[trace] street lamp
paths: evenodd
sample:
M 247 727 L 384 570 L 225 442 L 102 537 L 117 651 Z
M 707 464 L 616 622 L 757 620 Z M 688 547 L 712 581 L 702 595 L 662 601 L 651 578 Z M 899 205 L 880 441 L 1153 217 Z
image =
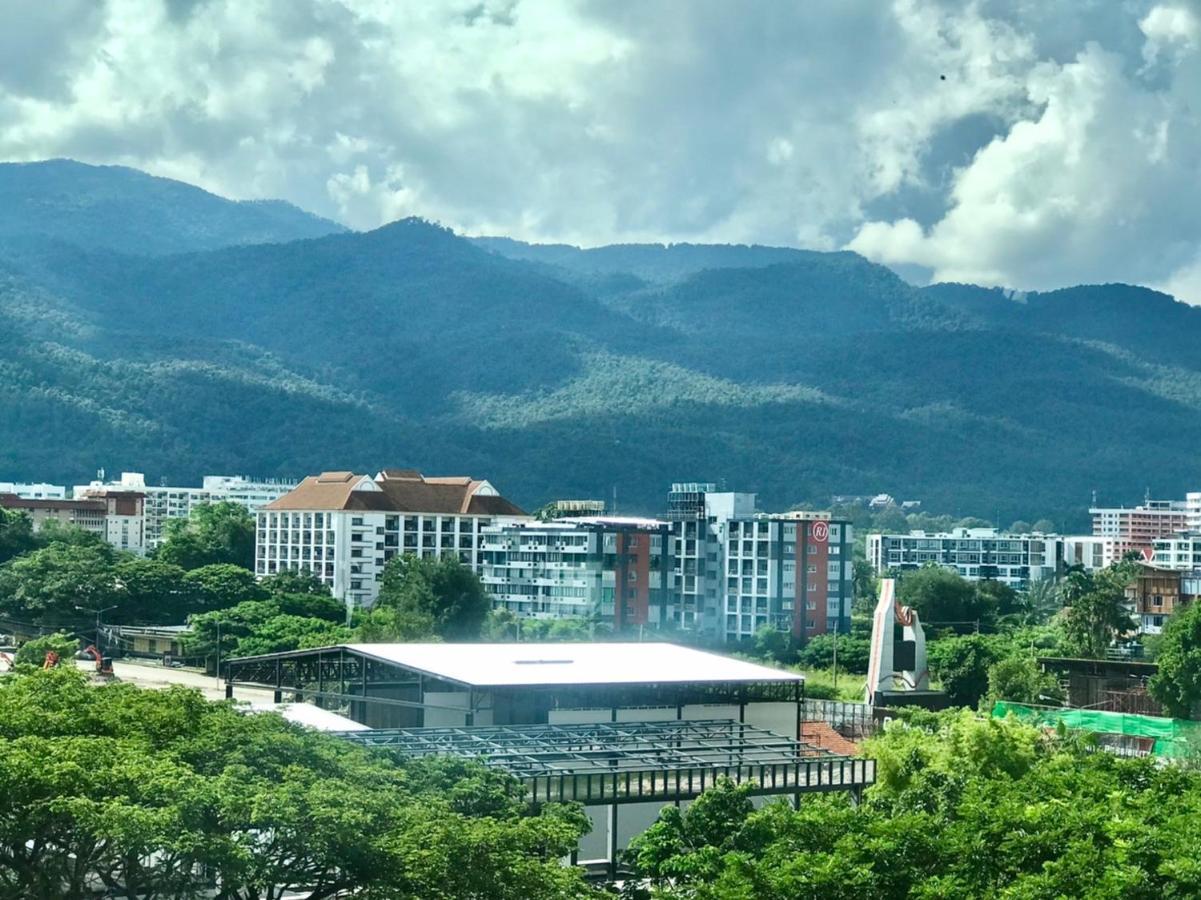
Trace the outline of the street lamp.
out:
M 95 646 L 98 654 L 103 657 L 102 643 L 101 638 L 101 621 L 103 613 L 117 608 L 117 605 L 96 609 L 75 605 L 75 609 L 81 611 L 95 614 L 96 618 L 96 632 Z

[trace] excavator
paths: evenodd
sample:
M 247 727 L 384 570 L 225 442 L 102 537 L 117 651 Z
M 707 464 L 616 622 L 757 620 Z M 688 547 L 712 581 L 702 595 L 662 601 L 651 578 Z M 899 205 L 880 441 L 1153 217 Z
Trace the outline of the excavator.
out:
M 88 645 L 81 654 L 89 656 L 95 661 L 95 672 L 99 677 L 110 678 L 114 675 L 111 659 L 103 656 L 94 645 Z M 43 669 L 51 669 L 57 667 L 61 661 L 60 655 L 52 650 L 46 653 L 43 664 Z

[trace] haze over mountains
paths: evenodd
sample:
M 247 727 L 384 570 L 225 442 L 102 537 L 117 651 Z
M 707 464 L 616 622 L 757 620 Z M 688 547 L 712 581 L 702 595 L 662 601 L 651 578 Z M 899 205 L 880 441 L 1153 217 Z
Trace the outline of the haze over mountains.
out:
M 617 496 L 623 511 L 656 512 L 671 480 L 721 480 L 732 488 L 757 491 L 768 509 L 828 500 L 830 493 L 890 493 L 923 499 L 930 509 L 1004 519 L 1050 516 L 1076 526 L 1094 488 L 1106 502 L 1135 502 L 1146 489 L 1173 496 L 1201 484 L 1196 448 L 1201 445 L 1201 311 L 1149 290 L 1123 285 L 1087 286 L 1021 296 L 964 284 L 916 288 L 856 255 L 760 247 L 622 245 L 588 250 L 491 238 L 466 239 L 424 221 L 406 220 L 359 234 L 283 203 L 237 203 L 133 170 L 56 162 L 0 166 L 0 475 L 74 482 L 97 468 L 135 468 L 176 482 L 219 470 L 295 476 L 330 467 L 373 471 L 391 464 L 486 477 L 529 508 L 558 496 Z

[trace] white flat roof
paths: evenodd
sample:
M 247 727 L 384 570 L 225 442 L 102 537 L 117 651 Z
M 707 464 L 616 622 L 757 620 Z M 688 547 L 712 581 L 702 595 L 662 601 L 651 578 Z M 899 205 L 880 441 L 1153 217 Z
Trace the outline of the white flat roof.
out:
M 320 731 L 357 731 L 370 730 L 368 726 L 359 723 L 349 718 L 307 703 L 252 703 L 243 708 L 252 713 L 269 712 L 280 713 L 287 721 Z
M 678 645 L 658 642 L 599 642 L 587 643 L 530 642 L 524 643 L 382 643 L 346 644 L 346 648 L 434 676 L 474 686 L 655 684 L 701 682 L 802 682 L 802 675 Z

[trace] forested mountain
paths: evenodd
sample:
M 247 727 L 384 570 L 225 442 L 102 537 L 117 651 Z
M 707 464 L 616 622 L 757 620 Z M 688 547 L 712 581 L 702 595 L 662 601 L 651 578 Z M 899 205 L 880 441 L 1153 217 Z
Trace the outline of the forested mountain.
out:
M 39 236 L 70 241 L 84 246 L 137 254 L 159 254 L 212 249 L 232 245 L 290 241 L 344 231 L 343 227 L 281 201 L 236 202 L 221 198 L 191 185 L 118 166 L 94 166 L 62 159 L 30 163 L 0 163 L 0 238 Z
M 1144 289 L 1105 284 L 1025 296 L 955 284 L 918 289 L 856 255 L 755 247 L 631 246 L 587 250 L 464 238 L 425 222 L 407 219 L 374 231 L 167 255 L 118 253 L 66 214 L 57 231 L 7 224 L 0 238 L 0 476 L 75 482 L 100 465 L 183 481 L 214 470 L 299 475 L 329 467 L 372 471 L 389 464 L 484 476 L 527 507 L 562 496 L 617 496 L 625 511 L 657 512 L 671 480 L 704 479 L 759 492 L 765 508 L 826 501 L 831 493 L 890 493 L 923 499 L 936 510 L 1008 519 L 1050 516 L 1076 526 L 1094 487 L 1107 502 L 1135 501 L 1146 487 L 1169 496 L 1201 485 L 1194 448 L 1201 445 L 1201 311 Z M 164 243 L 195 239 L 163 226 Z M 160 221 L 178 220 L 178 210 L 164 209 Z

